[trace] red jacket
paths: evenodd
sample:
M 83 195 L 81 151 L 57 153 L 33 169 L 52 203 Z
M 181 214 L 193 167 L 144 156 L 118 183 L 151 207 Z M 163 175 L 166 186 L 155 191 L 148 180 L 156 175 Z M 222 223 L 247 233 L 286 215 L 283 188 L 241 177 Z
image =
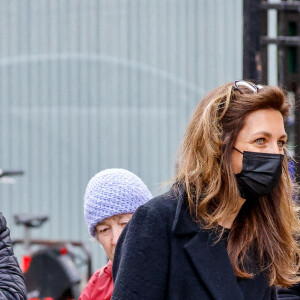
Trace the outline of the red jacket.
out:
M 88 282 L 86 286 L 81 294 L 79 298 L 79 300 L 110 300 L 112 295 L 113 289 L 112 266 L 112 261 L 109 261 L 106 266 L 101 267 L 100 269 L 95 272 Z

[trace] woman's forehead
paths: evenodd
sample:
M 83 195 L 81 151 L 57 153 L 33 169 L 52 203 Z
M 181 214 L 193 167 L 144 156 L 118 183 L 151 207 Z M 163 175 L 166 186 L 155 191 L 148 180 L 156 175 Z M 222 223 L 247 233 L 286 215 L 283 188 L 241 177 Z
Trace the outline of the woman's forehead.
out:
M 262 109 L 249 113 L 245 118 L 243 127 L 238 135 L 248 135 L 246 136 L 260 134 L 279 137 L 287 134 L 286 133 L 284 127 L 284 122 L 282 114 L 278 111 L 273 109 Z

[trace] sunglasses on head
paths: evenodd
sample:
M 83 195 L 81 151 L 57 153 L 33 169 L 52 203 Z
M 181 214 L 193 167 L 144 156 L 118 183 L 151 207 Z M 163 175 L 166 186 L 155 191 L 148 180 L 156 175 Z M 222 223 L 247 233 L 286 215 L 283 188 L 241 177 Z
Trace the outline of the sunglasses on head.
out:
M 246 90 L 247 89 L 251 91 L 256 94 L 259 90 L 263 88 L 264 87 L 260 85 L 256 85 L 247 81 L 243 80 L 236 80 L 235 82 L 234 80 L 233 88 L 234 90 L 238 90 L 241 94 L 244 94 Z

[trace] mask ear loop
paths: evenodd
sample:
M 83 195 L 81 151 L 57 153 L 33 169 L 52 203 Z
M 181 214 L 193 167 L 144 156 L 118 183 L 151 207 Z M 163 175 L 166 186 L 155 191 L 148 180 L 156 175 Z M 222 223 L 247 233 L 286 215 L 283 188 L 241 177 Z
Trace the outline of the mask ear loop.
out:
M 233 150 L 234 149 L 243 155 L 243 152 L 242 152 L 233 146 Z

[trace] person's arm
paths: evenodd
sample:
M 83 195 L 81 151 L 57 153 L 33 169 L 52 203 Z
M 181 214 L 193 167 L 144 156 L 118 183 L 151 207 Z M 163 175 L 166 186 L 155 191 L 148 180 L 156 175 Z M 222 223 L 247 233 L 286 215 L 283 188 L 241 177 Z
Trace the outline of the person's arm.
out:
M 1 212 L 0 215 L 0 300 L 23 300 L 27 299 L 26 293 L 26 289 L 23 276 L 22 274 L 15 256 L 14 255 L 9 230 L 6 225 L 6 221 Z
M 113 264 L 113 275 L 115 283 L 112 300 L 149 300 L 158 300 L 163 299 L 166 292 L 168 277 L 169 245 L 166 226 L 160 215 L 161 211 L 151 206 L 153 203 L 151 200 L 151 205 L 147 204 L 139 208 L 123 231 L 118 242 Z

